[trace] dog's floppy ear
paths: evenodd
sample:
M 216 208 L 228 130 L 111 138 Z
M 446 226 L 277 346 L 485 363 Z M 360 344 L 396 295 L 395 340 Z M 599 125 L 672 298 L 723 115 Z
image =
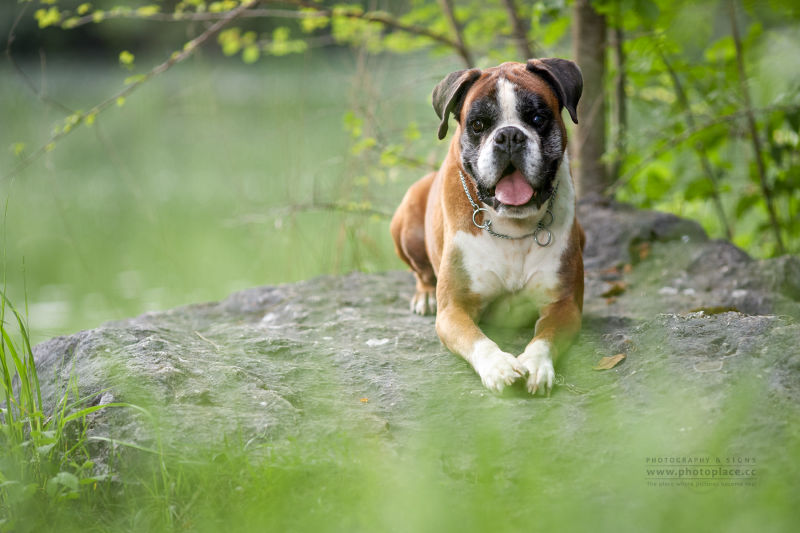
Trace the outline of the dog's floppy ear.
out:
M 432 96 L 432 103 L 437 115 L 441 121 L 438 131 L 438 137 L 441 141 L 446 135 L 448 130 L 448 118 L 452 111 L 458 121 L 461 105 L 468 89 L 477 79 L 482 72 L 478 69 L 469 69 L 454 72 L 450 74 L 445 78 L 434 88 Z
M 544 58 L 542 59 L 529 59 L 526 66 L 527 70 L 540 76 L 553 87 L 561 105 L 567 109 L 573 122 L 577 125 L 577 105 L 582 93 L 583 83 L 581 71 L 577 64 L 571 61 L 557 58 Z

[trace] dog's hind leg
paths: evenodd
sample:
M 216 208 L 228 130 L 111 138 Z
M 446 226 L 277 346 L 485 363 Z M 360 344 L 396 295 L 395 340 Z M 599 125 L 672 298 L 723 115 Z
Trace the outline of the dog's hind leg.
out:
M 436 277 L 426 250 L 424 221 L 428 195 L 435 173 L 430 173 L 410 187 L 393 217 L 390 227 L 397 254 L 404 261 L 412 268 L 416 278 L 416 292 L 411 301 L 411 311 L 421 315 L 436 314 L 436 300 L 435 295 Z

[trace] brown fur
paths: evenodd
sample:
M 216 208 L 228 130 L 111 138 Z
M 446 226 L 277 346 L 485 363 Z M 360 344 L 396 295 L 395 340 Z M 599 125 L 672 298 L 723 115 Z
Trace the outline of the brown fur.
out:
M 417 279 L 417 293 L 414 298 L 428 297 L 435 288 L 438 309 L 436 323 L 436 330 L 444 344 L 451 350 L 469 359 L 473 345 L 486 337 L 476 324 L 484 303 L 478 295 L 470 290 L 470 280 L 462 265 L 460 254 L 456 247 L 447 245 L 459 231 L 477 234 L 482 231 L 472 224 L 472 209 L 464 193 L 459 176 L 461 166 L 460 141 L 465 114 L 476 96 L 493 92 L 500 76 L 541 95 L 553 110 L 566 148 L 566 128 L 561 117 L 558 99 L 548 83 L 526 71 L 524 64 L 507 63 L 484 71 L 467 93 L 448 153 L 438 172 L 427 175 L 410 188 L 393 217 L 391 228 L 398 255 L 412 268 Z M 583 273 L 582 252 L 585 236 L 578 222 L 574 220 L 568 246 L 563 255 L 559 276 L 561 281 L 558 293 L 549 304 L 541 307 L 532 342 L 538 339 L 547 339 L 554 348 L 553 359 L 563 352 L 580 329 L 583 297 Z M 478 198 L 474 183 L 468 181 L 473 198 Z

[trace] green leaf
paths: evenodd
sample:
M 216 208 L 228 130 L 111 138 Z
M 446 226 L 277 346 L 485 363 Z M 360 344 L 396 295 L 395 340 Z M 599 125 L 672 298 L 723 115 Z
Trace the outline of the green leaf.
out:
M 739 218 L 741 217 L 754 206 L 759 202 L 760 196 L 756 194 L 749 194 L 743 196 L 739 198 L 736 205 L 735 212 L 736 217 Z
M 220 32 L 217 38 L 218 43 L 221 45 L 223 53 L 228 56 L 236 55 L 240 51 L 242 47 L 241 30 L 238 28 L 230 28 Z
M 268 48 L 269 53 L 279 56 L 295 53 L 302 52 L 307 49 L 307 43 L 302 40 L 294 40 L 290 39 L 290 30 L 286 27 L 278 27 L 273 32 L 272 41 Z
M 242 60 L 246 63 L 250 64 L 256 62 L 260 57 L 260 50 L 258 45 L 252 44 L 245 47 L 242 53 Z
M 241 41 L 244 46 L 255 44 L 257 40 L 257 36 L 256 32 L 252 31 L 247 31 L 241 36 Z M 284 28 L 287 34 L 288 36 L 288 29 Z
M 696 199 L 705 199 L 711 196 L 713 189 L 711 182 L 705 177 L 697 178 L 691 181 L 686 188 L 684 194 L 684 198 L 688 201 Z
M 36 448 L 37 452 L 41 455 L 47 455 L 52 449 L 55 445 L 55 443 L 49 443 L 51 444 L 47 444 L 40 446 Z
M 570 26 L 571 22 L 570 17 L 564 16 L 556 19 L 545 26 L 545 29 L 541 39 L 544 46 L 551 47 L 555 45 L 563 38 Z
M 67 472 L 59 472 L 47 482 L 46 490 L 48 494 L 52 496 L 57 492 L 59 487 L 64 487 L 73 491 L 77 491 L 79 486 L 79 480 L 74 474 Z
M 349 132 L 353 138 L 357 138 L 361 136 L 362 132 L 363 120 L 355 115 L 355 112 L 349 111 L 343 116 L 343 124 L 345 131 Z
M 659 200 L 663 198 L 666 193 L 671 189 L 671 183 L 667 180 L 665 169 L 658 167 L 655 169 L 651 170 L 647 173 L 644 191 L 648 198 L 655 200 Z
M 409 142 L 417 140 L 421 137 L 421 133 L 418 126 L 417 122 L 410 122 L 406 128 L 404 132 L 404 138 Z
M 216 1 L 211 3 L 208 8 L 208 12 L 217 13 L 229 11 L 237 7 L 237 3 L 233 0 L 223 0 L 221 1 Z
M 135 55 L 126 50 L 122 50 L 119 55 L 119 62 L 130 69 L 133 65 L 135 57 Z
M 59 23 L 61 19 L 61 14 L 57 7 L 52 7 L 46 10 L 44 9 L 38 9 L 34 14 L 34 18 L 37 20 L 39 28 L 45 28 Z
M 156 5 L 146 5 L 148 6 L 143 6 L 136 9 L 136 13 L 140 16 L 145 17 L 151 16 L 157 14 L 161 10 L 160 6 Z
M 372 137 L 364 137 L 355 144 L 350 150 L 353 155 L 357 155 L 366 150 L 373 147 L 377 144 L 377 140 Z
M 712 63 L 719 62 L 729 62 L 735 59 L 736 55 L 735 44 L 732 36 L 725 36 L 714 43 L 705 50 L 704 55 L 707 61 Z
M 146 79 L 146 75 L 142 74 L 137 74 L 139 75 L 133 75 L 126 78 L 125 77 L 124 84 L 127 85 L 136 83 L 140 83 Z
M 634 0 L 632 10 L 642 21 L 649 21 L 650 23 L 654 23 L 658 20 L 660 13 L 659 6 L 651 0 Z
M 400 31 L 396 31 L 384 36 L 383 43 L 389 51 L 400 53 L 406 53 L 425 48 L 431 46 L 431 40 L 425 37 L 419 37 Z
M 301 29 L 306 33 L 310 33 L 318 29 L 326 28 L 330 23 L 330 18 L 326 16 L 319 16 L 317 10 L 312 8 L 303 8 L 299 11 L 305 16 L 301 20 Z
M 38 431 L 34 430 L 35 431 L 31 431 L 31 436 L 40 440 L 50 442 L 54 442 L 56 439 L 56 432 L 53 430 Z
M 61 27 L 64 29 L 71 29 L 77 26 L 81 18 L 77 17 L 70 17 L 62 22 Z
M 393 167 L 397 165 L 400 161 L 399 157 L 400 149 L 397 145 L 390 145 L 381 153 L 380 160 L 380 164 L 385 167 Z

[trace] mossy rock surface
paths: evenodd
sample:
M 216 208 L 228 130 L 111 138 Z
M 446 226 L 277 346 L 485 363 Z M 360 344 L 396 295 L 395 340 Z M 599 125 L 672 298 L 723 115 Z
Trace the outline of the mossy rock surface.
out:
M 410 273 L 353 274 L 241 291 L 218 303 L 192 305 L 117 322 L 40 344 L 35 350 L 45 403 L 53 405 L 72 376 L 81 395 L 97 394 L 95 402 L 127 402 L 145 407 L 149 414 L 126 408 L 102 409 L 89 423 L 89 435 L 171 450 L 211 449 L 234 444 L 255 458 L 290 468 L 326 465 L 350 472 L 367 455 L 373 457 L 366 486 L 381 487 L 388 482 L 411 503 L 421 482 L 455 512 L 460 509 L 457 496 L 487 485 L 499 494 L 537 493 L 565 512 L 571 498 L 582 498 L 603 522 L 623 512 L 640 513 L 635 499 L 644 492 L 654 506 L 667 505 L 645 469 L 653 461 L 706 456 L 712 461 L 755 461 L 761 467 L 754 487 L 714 488 L 718 503 L 734 499 L 753 502 L 741 524 L 755 523 L 771 512 L 797 508 L 798 492 L 780 489 L 795 472 L 800 439 L 800 259 L 791 256 L 757 262 L 728 242 L 709 240 L 697 224 L 672 216 L 589 198 L 578 207 L 587 234 L 584 327 L 574 347 L 556 364 L 557 384 L 550 398 L 528 396 L 521 384 L 496 394 L 487 391 L 469 365 L 443 348 L 434 331 L 434 318 L 412 315 L 407 308 L 413 285 Z M 510 349 L 522 349 L 529 332 L 491 330 Z M 535 508 L 500 504 L 513 524 L 523 527 Z M 599 359 L 622 353 L 627 357 L 611 370 L 593 370 Z M 721 506 L 718 517 L 723 525 L 735 524 Z M 689 499 L 678 517 L 703 503 Z M 108 441 L 97 441 L 99 455 Z

